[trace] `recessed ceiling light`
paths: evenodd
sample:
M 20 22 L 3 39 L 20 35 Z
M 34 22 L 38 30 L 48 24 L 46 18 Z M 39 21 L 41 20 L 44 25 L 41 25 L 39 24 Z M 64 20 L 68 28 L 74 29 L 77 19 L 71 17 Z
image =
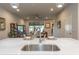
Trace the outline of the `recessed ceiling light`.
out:
M 57 4 L 58 9 L 59 8 L 62 8 L 63 7 L 63 3 L 61 4 Z
M 19 7 L 19 4 L 17 3 L 11 3 L 12 8 L 16 9 L 17 8 Z
M 20 9 L 16 9 L 18 13 L 20 10 Z
M 16 6 L 11 6 L 15 9 L 18 7 Z
M 56 7 L 60 8 L 64 6 L 63 5 L 59 5 Z
M 53 11 L 55 9 L 51 8 L 50 11 Z

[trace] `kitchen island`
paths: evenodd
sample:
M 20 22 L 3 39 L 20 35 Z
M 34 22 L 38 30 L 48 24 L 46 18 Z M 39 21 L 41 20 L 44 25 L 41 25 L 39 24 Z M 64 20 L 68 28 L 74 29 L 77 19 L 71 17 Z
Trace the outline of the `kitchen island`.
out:
M 0 40 L 0 54 L 20 54 L 18 55 L 22 54 L 20 55 L 24 54 L 22 55 L 35 54 L 39 55 L 44 54 L 57 55 L 71 54 L 79 54 L 79 41 L 78 43 L 79 40 L 77 40 L 70 38 L 58 38 L 49 40 L 45 39 L 40 43 L 39 40 L 39 38 L 36 38 L 32 40 L 24 40 L 24 38 L 5 38 L 7 39 Z M 40 45 L 38 44 L 51 45 L 57 45 L 58 46 L 60 50 L 58 51 L 52 51 L 54 50 L 48 51 L 22 51 L 22 48 L 26 45 L 35 45 L 33 44 Z

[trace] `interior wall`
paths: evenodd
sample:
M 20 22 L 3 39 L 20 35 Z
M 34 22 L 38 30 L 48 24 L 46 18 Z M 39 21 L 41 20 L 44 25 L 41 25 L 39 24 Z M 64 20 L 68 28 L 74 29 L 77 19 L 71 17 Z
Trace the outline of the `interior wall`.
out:
M 44 23 L 44 27 L 48 22 L 50 25 L 49 29 L 48 27 L 47 29 L 46 26 L 44 30 L 49 33 L 47 34 L 50 35 L 51 35 L 52 25 L 52 23 L 53 25 L 55 21 L 53 20 L 40 20 L 42 21 L 38 20 L 26 20 L 20 19 L 18 22 L 19 25 L 25 25 L 26 26 L 26 30 L 29 35 L 29 23 L 32 22 L 37 22 Z
M 78 33 L 77 24 L 78 24 L 77 21 L 78 20 L 77 17 L 78 19 L 77 14 L 78 13 L 77 10 L 78 12 L 77 7 L 78 9 L 77 4 L 73 3 L 75 4 L 71 4 L 69 5 L 65 8 L 64 8 L 62 12 L 58 14 L 57 19 L 58 22 L 60 19 L 61 23 L 61 28 L 60 29 L 56 27 L 58 26 L 56 25 L 55 24 L 56 28 L 55 26 L 56 30 L 55 31 L 54 29 L 55 33 L 54 35 L 57 37 L 60 37 L 73 38 L 77 39 L 77 31 Z M 70 30 L 69 31 L 69 29 L 70 29 Z
M 3 39 L 8 37 L 8 34 L 10 30 L 10 23 L 16 23 L 19 18 L 20 17 L 18 17 L 15 15 L 0 7 L 0 17 L 5 18 L 6 25 L 6 29 L 2 31 L 0 31 L 0 39 Z
M 78 5 L 78 36 L 77 34 L 79 40 L 79 3 Z
M 56 23 L 55 22 L 55 20 L 45 20 L 44 23 L 45 27 L 45 31 L 47 31 L 49 36 L 53 35 L 52 34 L 52 30 L 53 32 L 52 28 L 52 24 Z M 46 28 L 46 24 L 49 24 L 50 27 L 48 28 Z
M 44 22 L 44 26 L 46 23 L 50 23 L 50 27 L 49 28 L 45 28 L 45 31 L 47 31 L 49 36 L 50 34 L 51 36 L 51 32 L 52 26 L 51 28 L 52 24 L 53 22 L 54 24 L 54 20 L 40 20 L 42 21 L 38 20 L 28 20 L 20 19 L 17 15 L 13 14 L 10 12 L 0 7 L 0 17 L 1 17 L 5 18 L 6 22 L 6 29 L 2 31 L 0 31 L 0 39 L 3 39 L 8 37 L 8 33 L 10 32 L 10 23 L 17 23 L 19 25 L 26 25 L 26 28 L 29 33 L 29 22 Z
M 53 33 L 54 31 L 54 36 L 59 37 L 73 38 L 77 39 L 79 35 L 79 30 L 78 32 L 79 28 L 79 25 L 78 27 L 79 23 L 78 24 L 79 20 L 79 17 L 77 16 L 79 13 L 78 9 L 79 11 L 79 3 L 78 5 L 74 3 L 75 4 L 71 4 L 64 9 L 63 9 L 61 13 L 58 14 L 56 22 L 53 20 L 40 20 L 42 21 L 38 20 L 27 20 L 19 19 L 19 17 L 18 16 L 11 13 L 4 9 L 0 7 L 0 17 L 1 17 L 5 18 L 6 22 L 6 29 L 4 31 L 0 31 L 0 39 L 7 38 L 8 36 L 8 34 L 10 30 L 10 23 L 18 23 L 20 25 L 26 25 L 27 31 L 29 31 L 29 22 L 36 22 L 34 21 L 39 22 L 44 22 L 44 26 L 46 23 L 50 23 L 50 27 L 49 28 L 45 28 L 45 29 L 48 33 L 48 35 L 51 35 L 52 24 L 54 23 L 54 29 Z M 69 31 L 71 32 L 66 31 L 65 29 L 66 25 L 71 25 L 69 26 L 73 29 Z M 60 30 L 57 26 L 57 21 L 61 20 L 59 21 L 61 21 L 61 27 Z

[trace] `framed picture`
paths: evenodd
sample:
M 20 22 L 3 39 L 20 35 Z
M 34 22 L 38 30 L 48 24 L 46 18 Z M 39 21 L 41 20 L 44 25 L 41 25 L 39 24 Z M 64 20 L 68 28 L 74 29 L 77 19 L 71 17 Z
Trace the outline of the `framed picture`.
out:
M 5 18 L 0 17 L 0 31 L 5 30 Z
M 46 28 L 50 28 L 50 23 L 46 23 L 45 26 Z

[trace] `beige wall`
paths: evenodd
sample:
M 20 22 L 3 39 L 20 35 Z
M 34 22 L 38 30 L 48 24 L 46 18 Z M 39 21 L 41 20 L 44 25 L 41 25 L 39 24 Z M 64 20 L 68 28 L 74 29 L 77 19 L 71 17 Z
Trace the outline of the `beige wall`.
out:
M 40 20 L 23 20 L 23 19 L 19 19 L 19 17 L 17 15 L 15 15 L 1 8 L 0 8 L 0 17 L 2 17 L 5 18 L 6 21 L 6 30 L 3 31 L 0 31 L 0 39 L 5 38 L 8 36 L 8 33 L 10 31 L 10 27 L 9 26 L 10 26 L 10 23 L 13 23 L 14 22 L 14 23 L 18 23 L 19 25 L 26 25 L 27 30 L 29 30 L 29 22 L 44 22 L 44 26 L 46 23 L 50 23 L 50 28 L 45 28 L 45 30 L 48 32 L 49 35 L 51 35 L 52 23 L 56 24 L 54 25 L 54 36 L 56 36 L 56 37 L 71 37 L 71 38 L 74 38 L 77 39 L 77 36 L 79 38 L 79 31 L 78 31 L 79 30 L 79 26 L 78 25 L 79 25 L 79 17 L 78 17 L 79 16 L 79 11 L 78 10 L 79 10 L 79 8 L 78 8 L 79 7 L 79 4 L 78 4 L 78 7 L 77 4 L 72 4 L 65 8 L 60 14 L 58 14 L 56 22 L 54 20 L 41 20 L 41 21 Z M 65 27 L 66 25 L 70 25 L 72 27 L 72 30 L 69 32 L 65 30 Z M 57 22 L 58 20 L 61 20 L 61 29 L 57 28 Z M 78 9 L 77 8 L 78 8 Z M 78 12 L 77 12 L 78 11 Z M 78 15 L 78 16 L 77 15 Z M 77 35 L 78 34 L 78 35 Z
M 21 19 L 16 15 L 11 13 L 4 9 L 0 7 L 0 17 L 1 17 L 5 18 L 6 22 L 6 29 L 4 31 L 0 31 L 0 39 L 3 39 L 8 37 L 8 33 L 10 32 L 10 23 L 17 23 L 19 25 L 26 25 L 27 30 L 29 30 L 29 22 L 44 22 L 44 24 L 47 22 L 51 23 L 50 24 L 50 28 L 46 29 L 45 30 L 49 33 L 47 34 L 51 35 L 51 26 L 53 22 L 53 20 L 45 20 L 47 21 L 41 20 L 43 21 L 37 20 L 25 20 Z
M 79 3 L 78 5 L 78 36 L 77 34 L 79 40 Z
M 45 31 L 47 31 L 49 36 L 50 35 L 51 35 L 52 24 L 54 23 L 54 20 L 40 20 L 42 21 L 38 20 L 26 20 L 20 19 L 18 22 L 18 24 L 22 25 L 26 25 L 26 28 L 29 34 L 29 22 L 37 22 L 44 23 L 44 27 L 46 23 L 50 23 L 50 28 L 45 28 Z
M 6 29 L 4 31 L 0 31 L 0 39 L 7 38 L 8 36 L 8 34 L 10 30 L 10 23 L 16 23 L 18 19 L 18 17 L 16 15 L 14 16 L 15 15 L 9 12 L 4 9 L 3 10 L 0 6 L 0 17 L 1 17 L 5 18 L 6 22 Z
M 77 17 L 77 12 L 78 14 L 77 9 L 77 4 L 73 3 L 75 4 L 72 4 L 68 6 L 58 15 L 57 19 L 58 20 L 56 21 L 61 20 L 61 29 L 57 29 L 58 32 L 55 34 L 59 34 L 55 36 L 59 37 L 68 37 L 77 39 L 77 31 L 78 33 L 77 27 L 77 23 L 78 25 L 77 20 L 78 20 Z M 66 30 L 67 28 L 66 29 L 64 28 L 68 25 L 73 29 L 69 31 Z
M 45 31 L 47 31 L 49 36 L 53 34 L 51 33 L 52 29 L 52 24 L 56 23 L 55 22 L 55 20 L 45 20 L 44 23 L 44 25 L 48 23 L 50 24 L 50 28 L 46 28 L 45 26 Z

